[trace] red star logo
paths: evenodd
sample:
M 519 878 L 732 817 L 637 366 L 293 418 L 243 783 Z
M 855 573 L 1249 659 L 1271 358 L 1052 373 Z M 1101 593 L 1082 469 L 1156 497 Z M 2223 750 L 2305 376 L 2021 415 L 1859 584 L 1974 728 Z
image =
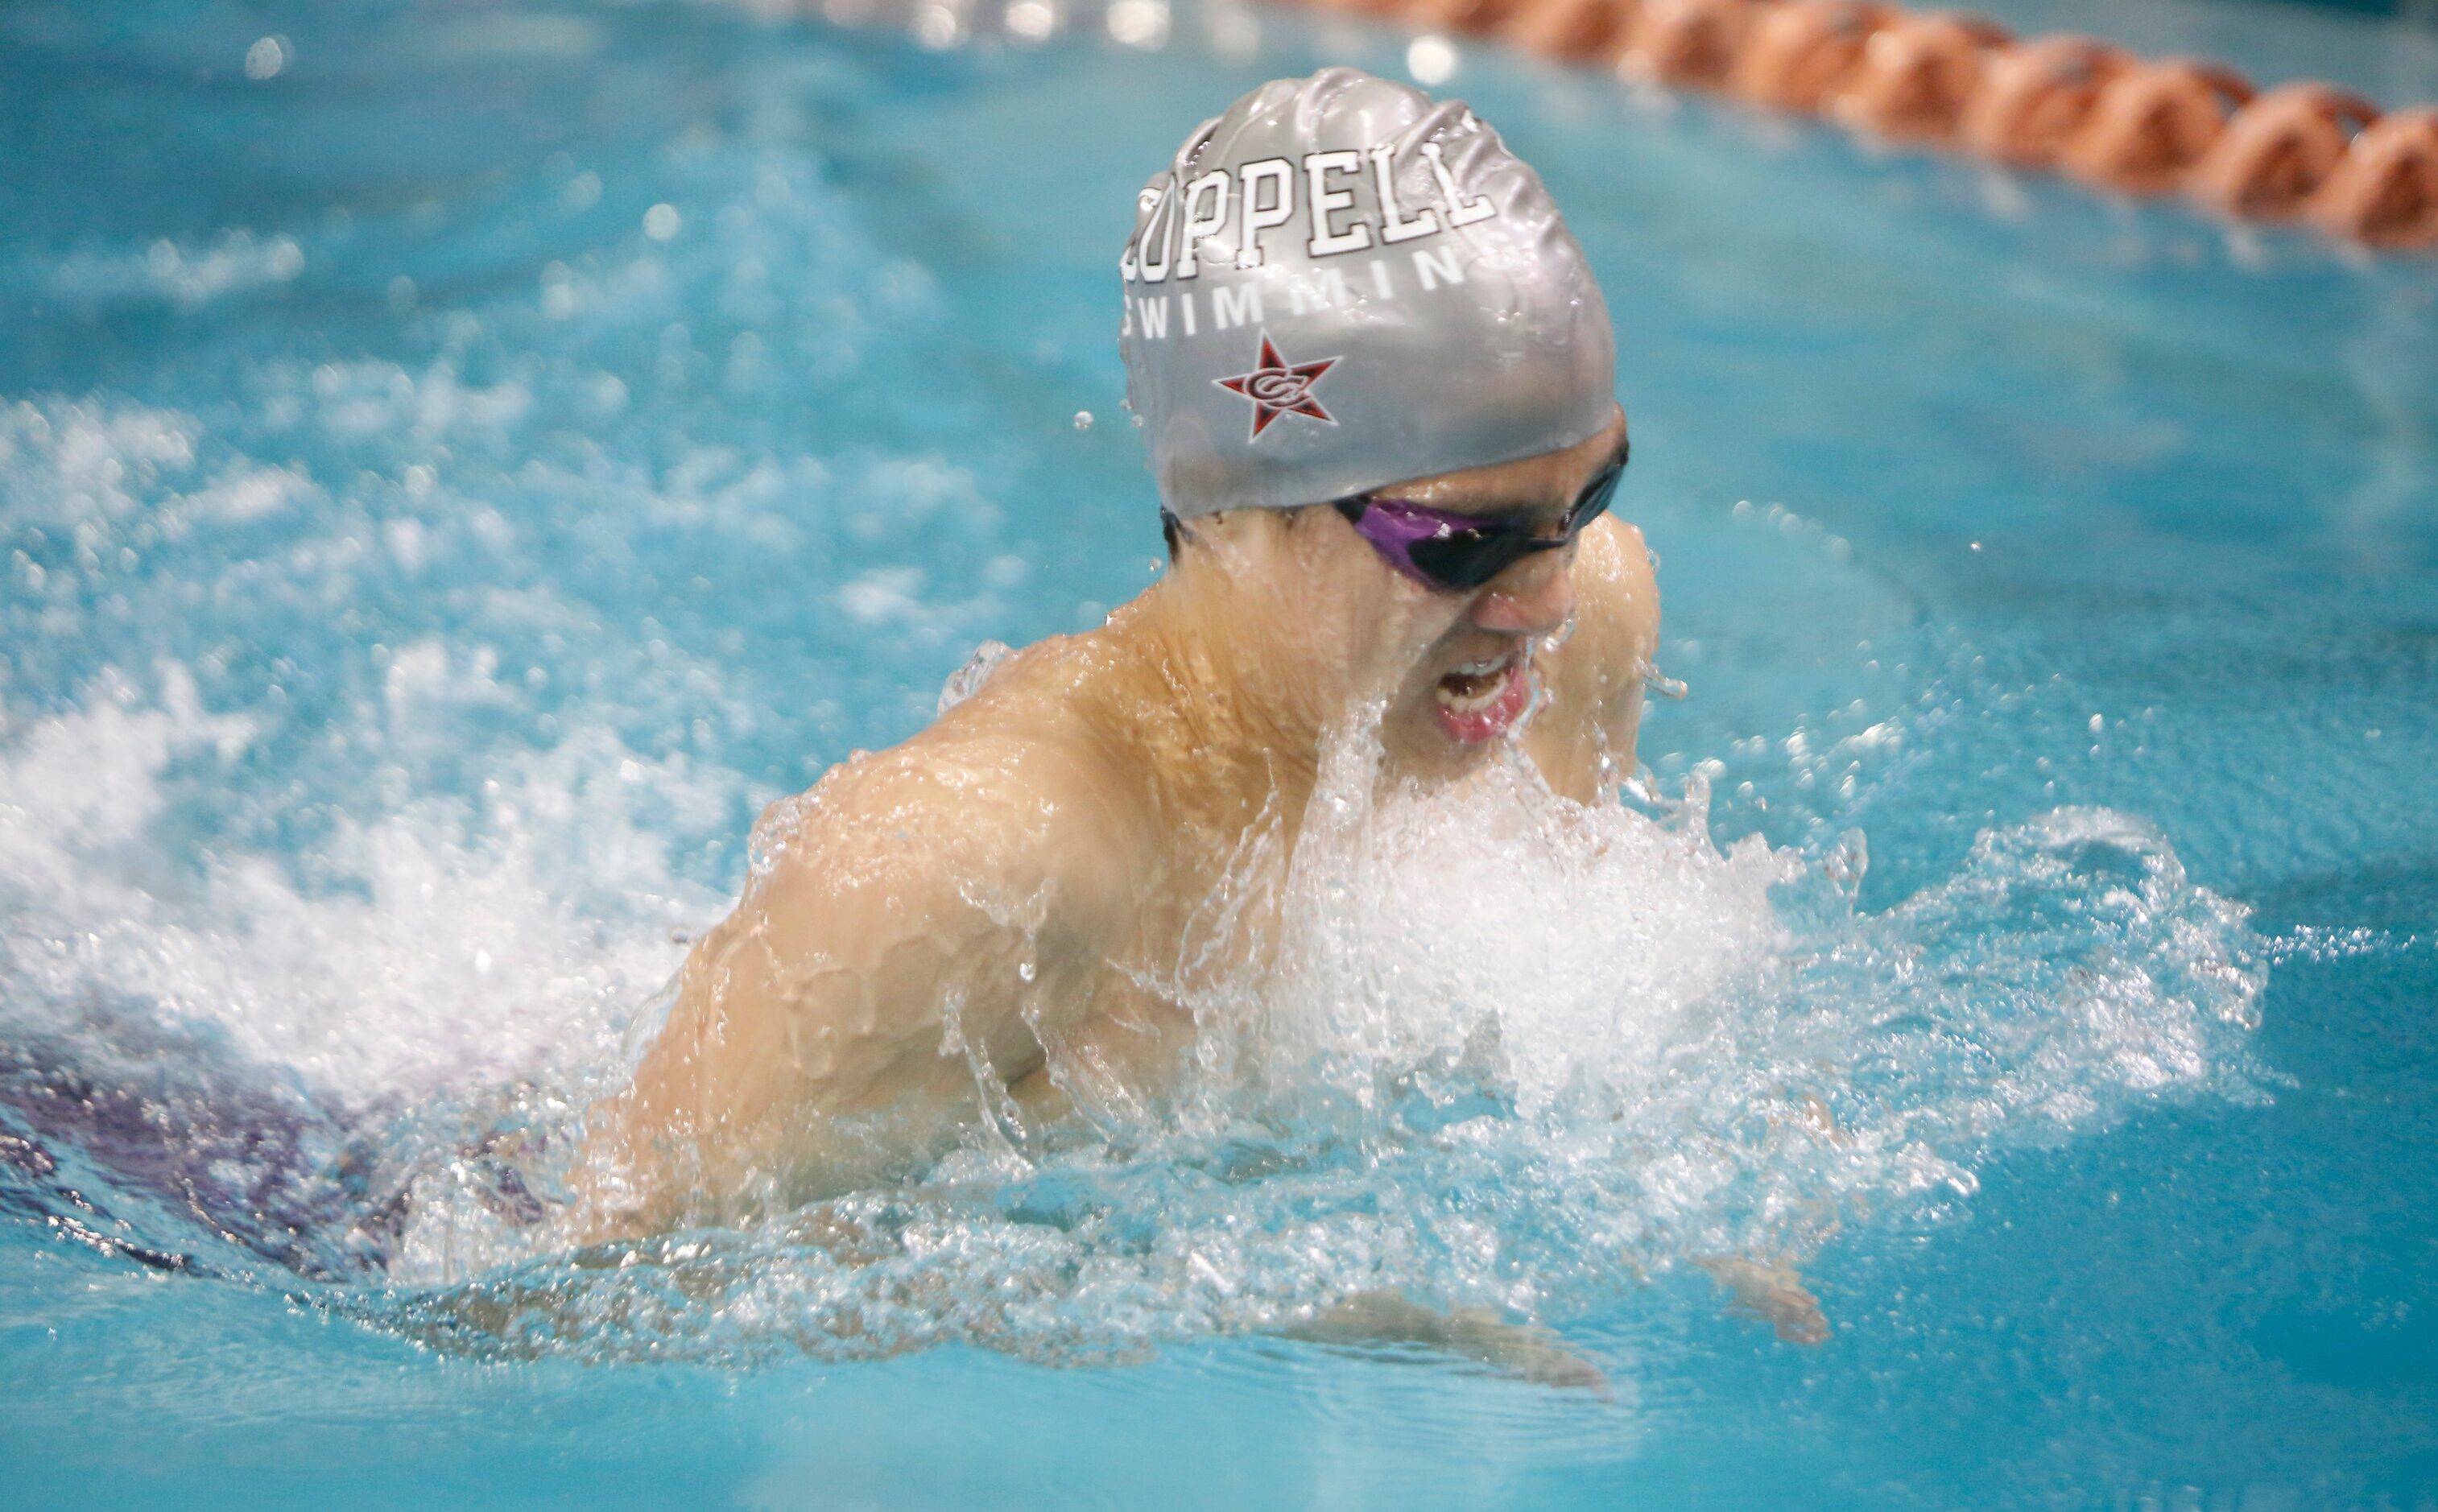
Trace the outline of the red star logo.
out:
M 1335 357 L 1299 364 L 1285 363 L 1265 330 L 1262 333 L 1259 364 L 1251 373 L 1212 381 L 1249 399 L 1254 407 L 1249 438 L 1258 439 L 1268 426 L 1281 414 L 1295 413 L 1334 425 L 1335 421 L 1311 396 L 1312 387 L 1341 358 Z

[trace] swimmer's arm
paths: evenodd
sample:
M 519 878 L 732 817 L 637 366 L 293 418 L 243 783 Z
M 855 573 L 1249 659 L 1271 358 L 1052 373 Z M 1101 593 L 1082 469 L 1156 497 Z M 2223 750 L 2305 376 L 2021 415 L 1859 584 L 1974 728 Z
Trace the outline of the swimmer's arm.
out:
M 1552 696 L 1547 717 L 1535 723 L 1530 747 L 1546 780 L 1561 794 L 1586 803 L 1614 789 L 1635 771 L 1635 745 L 1644 699 L 1644 672 L 1657 649 L 1660 600 L 1647 547 L 1637 528 L 1607 516 L 1583 531 L 1573 566 L 1578 607 L 1572 633 L 1544 665 Z
M 1014 753 L 968 764 L 928 760 L 902 749 L 861 761 L 826 778 L 772 866 L 751 883 L 734 914 L 698 941 L 685 965 L 669 1019 L 626 1093 L 601 1111 L 583 1169 L 577 1239 L 625 1238 L 694 1221 L 733 1222 L 868 1185 L 947 1150 L 981 1112 L 982 1086 L 1014 1084 L 1043 1064 L 1034 1016 L 1051 1030 L 1078 999 L 1120 889 L 1079 800 Z

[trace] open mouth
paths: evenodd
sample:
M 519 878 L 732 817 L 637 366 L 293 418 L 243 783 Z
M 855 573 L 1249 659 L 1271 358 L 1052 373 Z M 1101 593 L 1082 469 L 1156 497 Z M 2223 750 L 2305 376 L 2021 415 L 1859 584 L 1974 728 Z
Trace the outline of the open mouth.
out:
M 1528 677 L 1523 644 L 1519 643 L 1496 658 L 1463 665 L 1440 677 L 1435 688 L 1435 711 L 1443 730 L 1460 744 L 1475 744 L 1497 738 L 1511 729 L 1528 703 Z

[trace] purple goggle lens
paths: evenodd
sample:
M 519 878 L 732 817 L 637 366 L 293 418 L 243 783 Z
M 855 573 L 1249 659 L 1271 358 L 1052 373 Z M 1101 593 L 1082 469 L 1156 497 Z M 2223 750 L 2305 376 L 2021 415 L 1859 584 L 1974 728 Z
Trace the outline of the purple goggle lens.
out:
M 1447 591 L 1471 591 L 1527 556 L 1566 546 L 1608 507 L 1627 461 L 1623 448 L 1594 476 L 1577 498 L 1557 536 L 1536 535 L 1512 520 L 1466 516 L 1399 499 L 1367 495 L 1337 501 L 1335 507 L 1390 566 L 1430 588 Z

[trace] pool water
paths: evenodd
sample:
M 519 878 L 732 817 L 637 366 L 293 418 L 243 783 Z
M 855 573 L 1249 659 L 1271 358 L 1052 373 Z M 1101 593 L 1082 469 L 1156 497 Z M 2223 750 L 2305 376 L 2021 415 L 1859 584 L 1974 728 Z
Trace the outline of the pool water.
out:
M 1665 670 L 1690 690 L 1650 712 L 1634 805 L 1568 817 L 1520 782 L 1433 801 L 1370 794 L 1354 748 L 1292 879 L 1314 923 L 1260 997 L 1211 1001 L 1209 1075 L 1178 1107 L 1048 1152 L 980 1138 L 921 1183 L 849 1199 L 816 1226 L 686 1235 L 621 1271 L 572 1260 L 518 1220 L 549 1201 L 577 1120 L 647 1038 L 668 973 L 740 886 L 753 816 L 847 754 L 920 730 L 971 648 L 1087 626 L 1160 570 L 1149 480 L 1119 403 L 1115 262 L 1138 186 L 1190 127 L 1256 80 L 1340 61 L 1402 73 L 1407 36 L 1264 9 L 1080 10 L 1038 46 L 952 7 L 870 27 L 709 5 L 18 6 L 0 15 L 0 1500 L 349 1504 L 2397 1506 L 2438 1503 L 2438 268 L 2092 195 L 1467 48 L 1450 79 L 1552 184 L 1608 290 L 1636 457 L 1619 502 L 1661 556 Z M 2438 43 L 2410 21 L 2156 2 L 2111 30 L 2271 72 L 2284 58 L 2396 100 L 2438 97 Z M 1539 1330 L 1480 1358 L 1306 1340 L 1316 1315 L 1375 1290 Z M 1732 1253 L 1794 1259 L 1835 1331 L 1805 1349 L 1730 1311 L 1697 1261 Z M 2025 0 L 2019 26 L 2102 23 Z

